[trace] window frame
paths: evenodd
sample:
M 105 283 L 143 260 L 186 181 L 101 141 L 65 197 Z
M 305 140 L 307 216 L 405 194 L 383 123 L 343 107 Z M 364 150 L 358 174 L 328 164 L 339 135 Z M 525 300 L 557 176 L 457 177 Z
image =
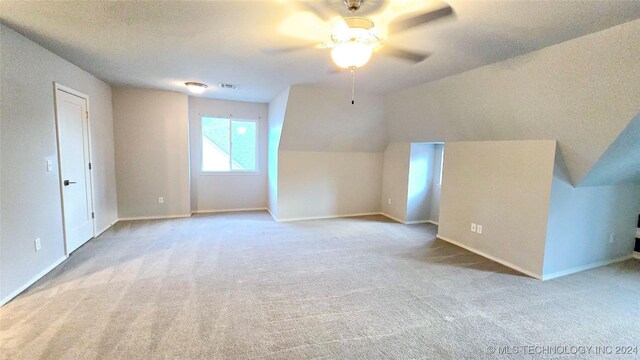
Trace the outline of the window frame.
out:
M 199 174 L 205 176 L 218 176 L 241 175 L 260 175 L 260 156 L 259 152 L 260 144 L 260 123 L 258 119 L 233 118 L 228 116 L 208 115 L 200 115 L 199 129 L 200 131 L 199 145 L 200 159 Z M 229 171 L 213 170 L 203 170 L 204 165 L 203 120 L 205 118 L 211 118 L 229 120 L 229 146 L 230 150 L 229 157 L 230 164 Z M 243 170 L 233 169 L 231 163 L 233 160 L 233 150 L 232 125 L 233 121 L 250 122 L 255 123 L 255 157 L 256 165 L 254 170 Z

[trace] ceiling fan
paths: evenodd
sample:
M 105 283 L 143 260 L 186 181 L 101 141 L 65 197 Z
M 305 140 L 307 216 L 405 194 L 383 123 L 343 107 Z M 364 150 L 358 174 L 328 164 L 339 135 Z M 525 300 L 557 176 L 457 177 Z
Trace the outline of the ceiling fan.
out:
M 311 47 L 332 49 L 332 57 L 335 63 L 341 68 L 348 69 L 354 66 L 358 68 L 366 64 L 373 53 L 377 53 L 401 59 L 415 64 L 424 61 L 431 54 L 412 51 L 395 47 L 389 44 L 387 40 L 393 35 L 419 26 L 424 24 L 455 15 L 453 9 L 447 4 L 439 1 L 417 0 L 386 0 L 384 5 L 380 11 L 367 17 L 357 16 L 356 12 L 362 8 L 365 3 L 381 3 L 371 0 L 341 0 L 351 15 L 343 17 L 336 12 L 323 5 L 321 1 L 308 1 L 298 2 L 318 18 L 330 25 L 329 37 L 314 46 L 299 46 L 267 50 L 266 53 L 281 53 L 307 49 Z M 300 22 L 296 26 L 304 26 Z
M 355 71 L 366 64 L 374 53 L 398 58 L 415 64 L 424 61 L 431 54 L 402 49 L 388 44 L 387 41 L 391 35 L 437 20 L 454 16 L 454 11 L 448 4 L 435 1 L 419 0 L 386 0 L 382 10 L 367 17 L 356 15 L 366 0 L 341 0 L 351 15 L 343 17 L 318 2 L 305 1 L 300 3 L 315 16 L 330 25 L 329 37 L 312 47 L 331 49 L 331 56 L 335 64 L 342 69 L 350 69 L 352 76 L 352 105 L 354 102 L 353 95 L 355 91 Z M 269 50 L 267 52 L 273 54 L 308 49 L 309 45 Z M 292 33 L 298 32 L 300 27 L 305 25 L 305 21 L 299 21 L 290 28 Z

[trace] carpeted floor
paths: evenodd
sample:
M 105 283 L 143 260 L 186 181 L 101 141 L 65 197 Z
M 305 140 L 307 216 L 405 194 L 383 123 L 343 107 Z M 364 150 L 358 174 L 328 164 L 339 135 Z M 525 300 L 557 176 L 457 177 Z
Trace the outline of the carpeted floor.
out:
M 519 358 L 525 350 L 534 353 L 542 351 L 522 346 L 552 346 L 556 353 L 576 351 L 561 346 L 614 346 L 640 346 L 640 261 L 633 260 L 546 282 L 531 279 L 465 250 L 436 239 L 434 225 L 402 225 L 378 216 L 358 218 L 275 223 L 266 212 L 202 215 L 187 219 L 122 222 L 80 248 L 64 263 L 0 310 L 0 350 L 4 359 L 306 359 L 310 358 L 339 359 L 487 358 L 509 346 L 502 358 Z M 557 353 L 534 358 L 562 358 Z

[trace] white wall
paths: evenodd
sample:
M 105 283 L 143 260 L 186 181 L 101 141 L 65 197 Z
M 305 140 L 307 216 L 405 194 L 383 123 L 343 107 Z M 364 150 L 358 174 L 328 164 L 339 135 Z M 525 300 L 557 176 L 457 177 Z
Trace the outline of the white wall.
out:
M 314 152 L 280 151 L 279 155 L 278 196 L 278 220 L 283 220 L 303 218 L 326 217 L 380 212 L 380 195 L 382 183 L 382 169 L 383 157 L 382 153 L 348 152 Z
M 411 143 L 411 149 L 409 170 L 407 202 L 407 222 L 422 222 L 430 219 L 434 174 L 434 144 L 426 143 Z
M 443 177 L 438 236 L 507 263 L 537 277 L 542 275 L 550 197 L 556 145 L 555 141 L 485 141 L 481 142 L 445 142 L 445 163 Z M 483 226 L 483 234 L 472 233 L 469 226 L 472 222 Z
M 632 184 L 609 186 L 573 187 L 569 182 L 562 154 L 557 150 L 552 186 L 543 274 L 545 278 L 552 278 L 589 267 L 601 265 L 613 259 L 629 256 L 633 252 L 638 215 L 640 211 L 640 184 Z M 614 238 L 613 243 L 609 242 L 612 234 Z
M 356 105 L 350 104 L 350 94 L 347 90 L 295 85 L 290 88 L 278 154 L 277 191 L 277 218 L 281 220 L 297 218 L 335 216 L 379 212 L 382 175 L 383 152 L 386 144 L 386 128 L 384 122 L 383 98 L 378 95 L 359 93 Z
M 444 144 L 434 144 L 434 158 L 433 162 L 434 166 L 431 196 L 430 207 L 429 220 L 437 224 L 439 221 L 440 206 L 441 196 L 441 191 L 442 185 L 438 184 L 438 180 L 443 169 L 442 157 L 442 153 L 444 149 Z
M 289 95 L 290 87 L 288 87 L 269 103 L 268 136 L 268 188 L 269 210 L 272 215 L 277 218 L 278 214 L 277 200 L 278 198 L 278 156 L 279 148 L 284 122 Z
M 124 87 L 113 87 L 113 112 L 118 194 L 118 218 L 177 216 L 190 216 L 190 200 L 188 114 L 188 97 L 184 94 L 164 91 Z M 158 197 L 164 197 L 164 204 L 158 203 Z
M 383 155 L 383 172 L 381 198 L 380 200 L 382 213 L 393 218 L 398 221 L 403 222 L 407 222 L 407 207 L 408 199 L 407 199 L 409 179 L 409 170 L 411 151 L 411 143 L 389 143 Z
M 6 301 L 65 257 L 57 156 L 53 81 L 89 95 L 91 133 L 91 150 L 93 161 L 94 204 L 97 230 L 104 230 L 117 219 L 111 90 L 109 85 L 20 35 L 4 25 L 0 25 L 0 100 L 0 141 L 2 145 L 0 157 L 0 196 L 2 200 L 0 208 L 0 302 Z M 46 173 L 46 159 L 54 162 L 54 172 Z M 40 252 L 35 252 L 33 241 L 40 237 L 42 246 Z
M 189 97 L 189 102 L 191 178 L 191 210 L 195 212 L 263 208 L 267 208 L 268 194 L 267 183 L 268 111 L 268 105 L 263 103 L 242 102 L 194 97 Z M 258 121 L 258 158 L 259 174 L 201 174 L 202 142 L 201 116 L 228 117 L 235 119 L 249 119 Z
M 386 114 L 390 140 L 398 142 L 435 141 L 556 139 L 564 155 L 573 184 L 577 184 L 630 121 L 637 114 L 640 95 L 640 62 L 637 55 L 640 51 L 640 19 L 501 62 L 397 92 L 386 97 Z
M 384 114 L 384 98 L 378 95 L 365 93 L 360 90 L 355 106 L 350 103 L 351 94 L 349 89 L 341 89 L 318 87 L 306 85 L 293 85 L 290 89 L 285 123 L 280 144 L 280 150 L 291 151 L 373 152 L 383 152 L 387 144 L 387 132 Z

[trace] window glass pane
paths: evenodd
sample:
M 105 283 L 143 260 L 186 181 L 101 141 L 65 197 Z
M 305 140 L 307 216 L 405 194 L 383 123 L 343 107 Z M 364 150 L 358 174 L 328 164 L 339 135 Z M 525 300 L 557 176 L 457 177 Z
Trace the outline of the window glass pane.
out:
M 240 121 L 234 120 L 232 123 L 232 170 L 242 170 L 249 171 L 256 170 L 256 122 L 250 121 Z
M 229 119 L 225 119 L 202 117 L 202 171 L 230 171 L 230 146 L 229 129 L 230 123 Z

